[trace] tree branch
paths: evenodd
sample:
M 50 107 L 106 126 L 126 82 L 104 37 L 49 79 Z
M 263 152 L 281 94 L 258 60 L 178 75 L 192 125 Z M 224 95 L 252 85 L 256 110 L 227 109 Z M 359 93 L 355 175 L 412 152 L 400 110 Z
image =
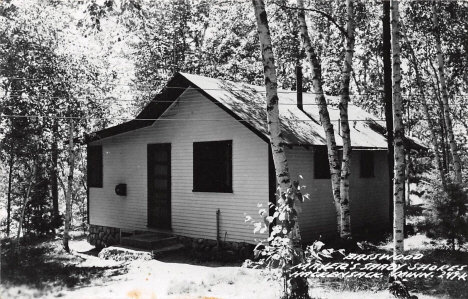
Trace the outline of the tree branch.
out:
M 348 38 L 348 34 L 346 29 L 342 26 L 338 24 L 335 18 L 331 15 L 323 11 L 317 9 L 309 8 L 304 8 L 300 10 L 315 12 L 319 14 L 324 17 L 336 26 L 343 35 L 347 38 Z M 288 6 L 279 4 L 277 3 L 273 3 L 276 5 L 282 8 L 286 9 L 299 10 L 299 8 L 295 7 Z

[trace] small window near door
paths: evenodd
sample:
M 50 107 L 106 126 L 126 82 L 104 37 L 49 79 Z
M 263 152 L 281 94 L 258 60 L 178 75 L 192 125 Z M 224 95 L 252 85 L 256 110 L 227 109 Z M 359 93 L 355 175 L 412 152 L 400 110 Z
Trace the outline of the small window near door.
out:
M 102 146 L 88 146 L 87 151 L 87 175 L 88 187 L 94 187 L 103 188 L 103 157 Z
M 360 177 L 363 178 L 370 178 L 375 176 L 374 171 L 374 152 L 372 151 L 361 151 L 360 158 Z
M 330 173 L 330 169 L 328 157 L 327 148 L 326 146 L 317 146 L 314 150 L 314 175 L 315 179 L 330 179 L 331 177 Z
M 193 142 L 193 192 L 209 192 L 232 193 L 232 140 L 227 141 L 199 142 Z

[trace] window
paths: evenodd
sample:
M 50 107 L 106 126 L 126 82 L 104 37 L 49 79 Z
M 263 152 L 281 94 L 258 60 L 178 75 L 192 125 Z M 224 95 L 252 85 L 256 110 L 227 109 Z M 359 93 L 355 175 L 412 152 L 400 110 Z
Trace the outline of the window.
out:
M 87 173 L 88 187 L 96 187 L 103 188 L 103 163 L 102 146 L 88 146 L 87 151 Z
M 314 173 L 315 179 L 331 179 L 330 167 L 328 157 L 328 151 L 327 146 L 316 146 L 314 153 Z M 338 156 L 338 164 L 341 170 L 343 154 L 342 150 L 339 148 L 337 152 Z
M 374 177 L 374 152 L 372 151 L 361 151 L 360 160 L 360 177 L 363 178 L 367 178 Z
M 326 146 L 317 146 L 316 148 L 315 146 L 314 157 L 314 173 L 315 179 L 330 179 L 331 177 L 330 173 L 330 169 L 328 157 L 327 148 Z
M 193 192 L 215 192 L 232 193 L 232 141 L 216 141 L 214 142 L 193 142 Z

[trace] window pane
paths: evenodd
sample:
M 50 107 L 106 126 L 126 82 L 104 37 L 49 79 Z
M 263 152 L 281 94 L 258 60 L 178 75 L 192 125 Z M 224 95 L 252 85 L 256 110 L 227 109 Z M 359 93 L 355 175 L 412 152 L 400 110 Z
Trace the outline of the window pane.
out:
M 155 190 L 165 190 L 167 189 L 168 181 L 167 179 L 154 179 L 154 186 Z
M 316 148 L 315 146 L 314 157 L 314 167 L 315 179 L 327 179 L 331 178 L 330 172 L 330 168 L 329 163 L 327 150 L 326 146 L 317 146 Z
M 88 187 L 103 187 L 103 165 L 102 146 L 89 146 L 87 156 L 87 165 Z
M 167 175 L 167 171 L 168 165 L 163 165 L 159 164 L 161 165 L 155 165 L 154 168 L 154 175 Z
M 374 177 L 374 152 L 372 151 L 361 151 L 360 160 L 360 176 L 364 178 L 369 177 Z
M 154 157 L 154 161 L 157 162 L 167 162 L 169 157 L 168 156 L 168 152 L 166 151 L 157 151 L 159 152 L 155 152 Z
M 193 164 L 194 170 L 193 175 L 194 191 L 207 192 L 232 192 L 232 141 L 217 141 L 215 142 L 195 142 L 193 145 Z

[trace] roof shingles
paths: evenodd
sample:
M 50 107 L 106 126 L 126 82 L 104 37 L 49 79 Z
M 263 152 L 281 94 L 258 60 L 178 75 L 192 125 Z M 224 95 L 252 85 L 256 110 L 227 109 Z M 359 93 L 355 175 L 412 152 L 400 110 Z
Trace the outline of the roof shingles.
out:
M 247 122 L 263 134 L 267 135 L 266 120 L 266 110 L 265 88 L 242 83 L 238 83 L 182 73 L 182 75 L 217 101 L 240 117 L 243 121 Z M 326 145 L 325 133 L 319 122 L 318 107 L 315 103 L 315 95 L 303 92 L 304 112 L 296 106 L 296 94 L 290 91 L 278 90 L 279 109 L 282 132 L 284 143 L 288 144 L 311 145 Z M 358 120 L 355 127 L 351 123 L 351 139 L 354 147 L 378 148 L 387 149 L 387 142 L 385 136 L 376 131 L 367 124 L 367 119 L 377 123 L 383 122 L 351 103 L 349 109 L 349 119 Z M 342 141 L 337 132 L 338 127 L 339 113 L 338 109 L 329 109 L 330 118 L 335 125 L 335 136 L 338 147 L 342 145 Z
M 196 89 L 257 134 L 264 140 L 268 140 L 265 91 L 264 87 L 222 80 L 184 73 L 178 73 L 167 83 L 168 87 L 160 98 L 164 99 L 165 103 L 158 103 L 158 96 L 132 121 L 91 134 L 91 141 L 108 137 L 151 125 L 170 105 L 167 100 L 175 101 L 185 89 L 190 88 Z M 278 90 L 279 108 L 282 135 L 285 144 L 296 145 L 326 145 L 325 134 L 320 122 L 318 107 L 315 103 L 315 95 L 310 93 L 303 93 L 304 110 L 299 109 L 296 104 L 296 93 L 292 91 Z M 362 109 L 350 103 L 348 109 L 348 113 L 350 121 L 351 139 L 353 147 L 381 149 L 387 149 L 387 141 L 384 135 L 385 129 L 385 122 L 366 112 Z M 335 129 L 335 138 L 338 146 L 342 146 L 342 140 L 338 135 L 339 110 L 329 106 L 329 114 Z M 143 121 L 136 123 L 139 119 Z

